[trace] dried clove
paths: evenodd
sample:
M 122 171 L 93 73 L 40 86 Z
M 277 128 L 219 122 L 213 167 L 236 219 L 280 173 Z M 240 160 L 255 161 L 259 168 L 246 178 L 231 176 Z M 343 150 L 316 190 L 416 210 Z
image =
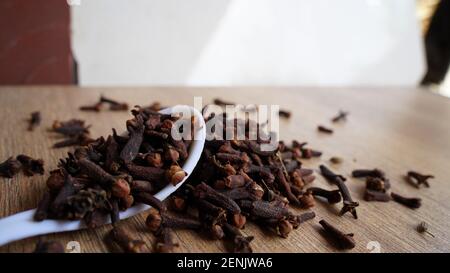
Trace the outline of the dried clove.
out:
M 243 199 L 240 203 L 240 206 L 250 213 L 253 217 L 254 216 L 261 218 L 276 219 L 280 219 L 284 217 L 290 216 L 291 214 L 287 208 L 277 206 L 273 206 L 270 202 L 260 200 L 251 202 L 252 201 L 244 201 Z
M 344 249 L 351 249 L 355 247 L 355 242 L 353 238 L 353 233 L 346 234 L 336 228 L 326 221 L 324 220 L 320 220 L 319 222 L 328 236 L 336 243 L 339 248 Z
M 239 229 L 227 223 L 226 222 L 223 226 L 223 230 L 226 236 L 227 237 L 232 241 L 233 247 L 232 252 L 235 253 L 252 253 L 253 251 L 250 245 L 250 242 L 255 238 L 252 236 L 243 236 Z
M 369 189 L 367 189 L 365 190 L 364 199 L 366 201 L 372 201 L 387 202 L 391 200 L 390 196 L 384 192 L 377 191 Z
M 110 235 L 114 242 L 116 243 L 121 247 L 124 252 L 129 253 L 141 253 L 145 252 L 145 243 L 141 240 L 133 238 L 133 237 L 127 229 L 126 230 L 124 226 L 117 226 L 117 225 L 111 230 Z
M 345 179 L 343 176 L 334 174 L 332 171 L 325 166 L 324 165 L 320 165 L 320 169 L 323 176 L 330 182 L 338 186 L 339 189 L 341 193 L 343 200 L 343 205 L 344 205 L 340 212 L 340 215 L 342 215 L 346 213 L 346 212 L 350 212 L 356 220 L 358 218 L 357 216 L 356 207 L 359 206 L 359 203 L 354 201 L 353 200 L 347 187 L 345 184 Z
M 89 137 L 90 132 L 89 131 L 89 126 L 85 126 L 85 121 L 76 119 L 72 119 L 67 121 L 54 121 L 51 131 L 55 132 L 64 136 L 66 139 L 56 143 L 52 146 L 55 148 L 59 148 L 71 146 L 84 146 L 95 141 Z
M 315 218 L 316 214 L 313 212 L 308 212 L 301 214 L 297 216 L 296 217 L 296 221 L 297 225 L 299 225 L 314 218 Z
M 148 181 L 152 183 L 157 183 L 162 180 L 163 180 L 165 174 L 165 170 L 161 168 L 150 167 L 140 166 L 133 164 L 127 164 L 126 167 L 129 172 L 135 179 L 139 179 Z
M 333 132 L 333 130 L 324 126 L 320 125 L 317 128 L 318 131 L 323 133 L 332 134 Z
M 185 199 L 179 196 L 172 196 L 170 200 L 170 209 L 176 212 L 182 213 L 180 212 L 185 212 L 187 208 L 187 203 Z
M 350 112 L 347 112 L 340 110 L 338 114 L 334 117 L 332 118 L 332 122 L 337 122 L 341 121 L 346 120 L 349 113 Z
M 34 112 L 32 112 L 31 115 L 30 119 L 27 121 L 29 122 L 28 131 L 33 131 L 34 129 L 35 128 L 39 126 L 41 122 L 41 113 L 38 111 Z
M 370 176 L 366 178 L 366 188 L 373 191 L 386 192 L 390 187 L 390 185 L 389 180 L 376 177 L 370 177 Z
M 333 156 L 335 157 L 331 157 L 329 160 L 331 163 L 336 164 L 341 164 L 343 161 L 344 160 L 340 157 L 339 157 Z
M 421 222 L 420 222 L 416 228 L 416 230 L 420 233 L 426 233 L 428 234 L 434 238 L 435 236 L 433 234 L 428 231 L 429 227 L 427 223 L 423 221 Z
M 197 186 L 194 193 L 198 198 L 207 200 L 216 205 L 221 207 L 230 212 L 233 214 L 237 214 L 241 212 L 240 208 L 236 202 L 230 198 L 223 194 L 215 190 L 211 187 L 204 183 L 202 183 L 198 185 Z
M 19 173 L 22 167 L 21 163 L 16 158 L 15 160 L 12 156 L 5 161 L 1 163 L 0 164 L 0 176 L 11 178 L 17 174 L 18 173 Z
M 279 115 L 280 117 L 289 119 L 291 116 L 292 115 L 291 112 L 286 110 L 280 109 L 279 111 Z
M 157 198 L 153 195 L 147 192 L 138 192 L 133 195 L 136 201 L 142 203 L 146 204 L 155 208 L 161 211 L 165 211 L 167 209 L 164 203 L 162 202 Z
M 23 172 L 27 176 L 33 176 L 34 174 L 38 174 L 43 175 L 44 173 L 44 169 L 43 164 L 44 166 L 44 161 L 41 159 L 34 159 L 26 155 L 21 154 L 16 157 L 17 160 L 21 163 Z
M 106 103 L 110 104 L 110 110 L 117 111 L 125 110 L 125 112 L 129 108 L 127 103 L 122 103 L 115 100 L 110 99 L 105 97 L 102 95 L 101 94 L 100 101 L 102 103 Z
M 53 241 L 49 241 L 45 242 L 39 241 L 37 244 L 35 249 L 33 253 L 65 253 L 65 249 L 63 245 L 59 242 Z
M 79 109 L 82 111 L 91 111 L 100 112 L 100 111 L 102 107 L 102 103 L 100 102 L 96 102 L 95 104 L 89 105 L 80 106 Z
M 84 146 L 94 141 L 92 138 L 90 138 L 88 134 L 86 134 L 82 133 L 84 134 L 74 135 L 76 136 L 71 136 L 61 141 L 57 142 L 53 144 L 53 148 L 60 148 L 72 146 Z
M 47 191 L 44 195 L 44 196 L 38 205 L 36 211 L 34 215 L 34 220 L 37 221 L 41 221 L 47 218 L 48 212 L 52 199 L 51 194 L 48 192 Z
M 171 165 L 169 169 L 167 171 L 166 169 L 165 177 L 166 175 L 166 180 L 174 186 L 183 181 L 187 174 L 180 166 L 176 165 Z
M 310 208 L 314 206 L 315 206 L 314 196 L 313 195 L 311 191 L 308 191 L 301 196 L 300 196 L 299 200 L 301 204 L 302 208 Z
M 329 204 L 333 204 L 341 202 L 342 198 L 339 190 L 333 190 L 331 191 L 327 190 L 317 187 L 311 187 L 306 190 L 309 192 L 314 196 L 322 197 L 326 199 Z
M 235 103 L 227 101 L 222 100 L 222 99 L 217 98 L 213 100 L 213 102 L 215 105 L 224 106 L 231 105 L 235 105 Z
M 139 149 L 143 141 L 144 127 L 144 121 L 142 117 L 143 116 L 137 115 L 139 116 L 136 116 L 135 126 L 128 125 L 127 128 L 129 133 L 129 137 L 128 141 L 125 146 L 122 150 L 120 154 L 120 158 L 122 159 L 124 163 L 130 163 L 137 155 L 139 151 Z
M 161 228 L 185 229 L 197 229 L 201 227 L 201 223 L 199 221 L 192 218 L 182 217 L 174 215 L 170 215 L 166 212 L 162 212 L 155 209 L 151 208 L 148 215 L 146 220 L 146 224 L 150 231 L 157 233 L 161 232 Z
M 70 119 L 72 120 L 64 121 L 54 121 L 51 131 L 58 133 L 65 136 L 74 136 L 86 133 L 87 135 L 89 132 L 89 127 L 91 126 L 85 126 L 85 121 L 77 119 Z
M 105 187 L 107 187 L 111 185 L 115 180 L 115 178 L 104 170 L 98 165 L 91 161 L 85 158 L 81 158 L 77 162 L 81 169 L 84 173 L 86 175 L 90 178 L 96 181 L 101 185 Z
M 419 198 L 408 198 L 392 192 L 391 195 L 392 199 L 397 202 L 412 209 L 417 209 L 421 207 L 421 199 Z
M 143 192 L 152 193 L 155 191 L 153 184 L 147 181 L 143 180 L 133 180 L 130 185 L 131 191 L 135 193 Z
M 179 243 L 177 242 L 176 241 L 174 233 L 172 229 L 167 227 L 164 227 L 160 233 L 157 238 L 157 241 L 155 247 L 155 251 L 158 253 L 172 253 L 178 246 L 179 248 Z
M 424 175 L 420 173 L 413 171 L 409 171 L 406 177 L 407 181 L 415 185 L 417 186 L 415 187 L 419 187 L 422 185 L 427 186 L 425 187 L 430 187 L 428 180 L 435 177 L 432 175 Z
M 109 109 L 113 111 L 125 111 L 129 108 L 127 103 L 123 103 L 107 98 L 102 95 L 101 94 L 99 101 L 91 105 L 80 106 L 82 107 L 78 108 L 83 111 L 93 111 L 97 112 L 101 111 L 103 104 L 109 104 Z
M 371 177 L 383 179 L 385 178 L 385 173 L 381 170 L 376 168 L 374 169 L 361 169 L 353 170 L 352 172 L 352 176 L 356 178 L 365 177 Z

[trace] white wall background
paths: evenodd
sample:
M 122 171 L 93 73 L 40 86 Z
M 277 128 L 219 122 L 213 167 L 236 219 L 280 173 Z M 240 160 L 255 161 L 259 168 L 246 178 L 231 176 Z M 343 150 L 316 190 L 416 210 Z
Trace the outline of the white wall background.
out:
M 183 0 L 81 0 L 80 5 L 72 7 L 73 49 L 79 64 L 80 85 L 315 85 L 326 86 L 345 85 L 417 85 L 424 72 L 424 58 L 418 22 L 415 15 L 415 0 Z

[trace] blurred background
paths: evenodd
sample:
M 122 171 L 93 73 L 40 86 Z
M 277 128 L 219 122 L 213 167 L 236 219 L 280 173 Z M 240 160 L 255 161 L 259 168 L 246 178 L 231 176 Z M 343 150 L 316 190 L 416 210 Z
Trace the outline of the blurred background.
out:
M 263 86 L 423 86 L 435 92 L 450 96 L 450 76 L 448 70 L 450 59 L 450 0 L 444 0 L 245 0 L 133 0 L 0 0 L 0 85 L 45 84 L 70 84 L 84 86 Z

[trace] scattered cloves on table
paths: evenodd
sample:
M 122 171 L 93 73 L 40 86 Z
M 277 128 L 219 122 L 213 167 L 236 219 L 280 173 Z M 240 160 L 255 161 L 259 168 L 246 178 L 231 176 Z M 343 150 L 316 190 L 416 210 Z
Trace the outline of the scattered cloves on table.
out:
M 419 198 L 408 198 L 392 192 L 391 195 L 392 199 L 397 202 L 412 209 L 417 209 L 421 207 L 421 199 Z
M 91 105 L 80 106 L 82 107 L 78 108 L 83 111 L 93 111 L 98 112 L 102 110 L 104 104 L 109 104 L 109 109 L 113 111 L 125 111 L 129 109 L 129 107 L 127 103 L 119 102 L 115 100 L 107 98 L 102 95 L 101 94 L 99 101 Z
M 41 113 L 38 111 L 34 112 L 32 112 L 31 115 L 30 119 L 27 121 L 29 122 L 28 131 L 33 131 L 34 129 L 35 128 L 39 126 L 41 122 Z
M 419 188 L 422 184 L 423 185 L 427 187 L 430 187 L 428 180 L 434 178 L 434 176 L 432 175 L 426 175 L 419 173 L 415 171 L 409 171 L 406 176 L 406 180 L 412 184 Z
M 341 231 L 326 221 L 324 220 L 319 221 L 319 222 L 323 228 L 326 234 L 336 243 L 339 248 L 344 249 L 351 249 L 355 247 L 355 240 L 353 239 L 353 235 L 352 233 L 346 234 Z

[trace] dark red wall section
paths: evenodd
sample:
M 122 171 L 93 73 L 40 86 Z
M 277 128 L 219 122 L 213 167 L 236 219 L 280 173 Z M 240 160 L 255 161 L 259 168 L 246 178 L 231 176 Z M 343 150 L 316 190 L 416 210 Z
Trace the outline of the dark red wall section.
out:
M 68 3 L 63 0 L 0 0 L 0 85 L 31 84 L 74 84 L 73 61 L 70 43 L 70 15 Z

